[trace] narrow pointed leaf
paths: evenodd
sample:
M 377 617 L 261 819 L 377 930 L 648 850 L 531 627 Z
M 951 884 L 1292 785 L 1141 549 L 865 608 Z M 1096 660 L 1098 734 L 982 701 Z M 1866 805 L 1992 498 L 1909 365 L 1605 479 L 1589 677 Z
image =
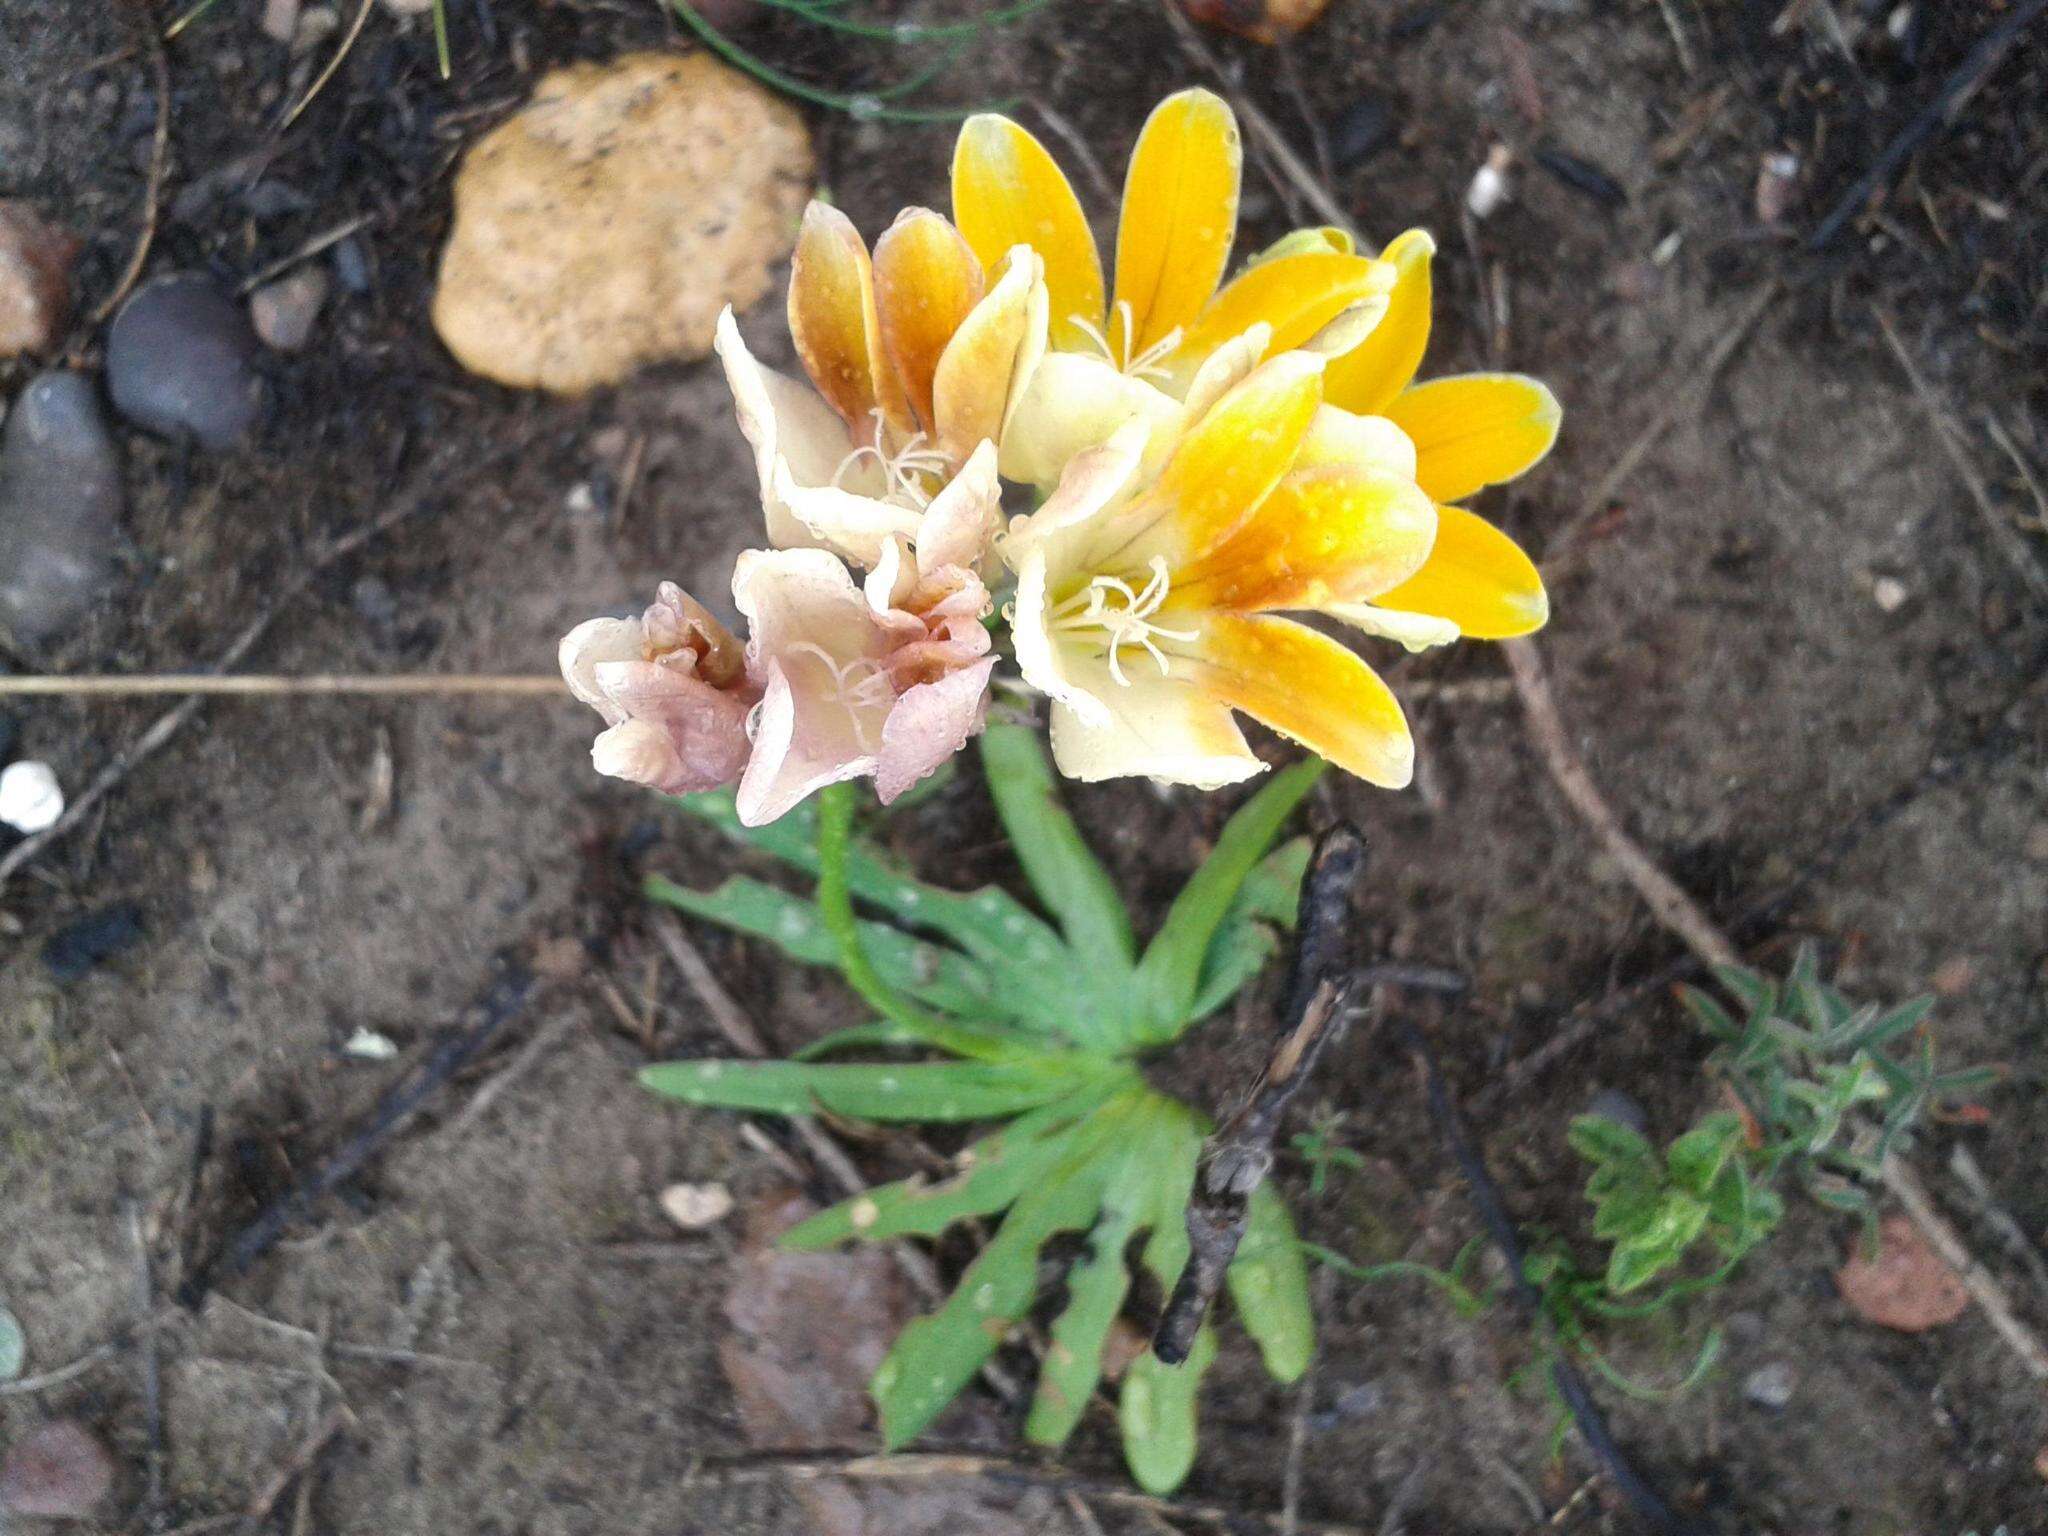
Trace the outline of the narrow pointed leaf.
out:
M 982 760 L 990 791 L 1015 853 L 1037 895 L 1058 922 L 1069 946 L 1088 968 L 1116 973 L 1127 971 L 1133 961 L 1134 945 L 1127 911 L 1111 877 L 1086 844 L 1074 822 L 1058 801 L 1050 761 L 1036 733 L 1022 726 L 991 724 L 981 736 Z
M 1230 818 L 1210 855 L 1181 890 L 1139 966 L 1140 990 L 1145 1011 L 1141 1037 L 1148 1045 L 1173 1039 L 1188 1023 L 1198 994 L 1204 963 L 1217 930 L 1252 870 L 1265 856 L 1286 819 L 1321 774 L 1324 764 L 1311 757 L 1277 774 Z
M 1308 839 L 1298 837 L 1272 853 L 1253 870 L 1218 928 L 1204 959 L 1195 1000 L 1189 1011 L 1189 1022 L 1198 1022 L 1226 1003 L 1261 971 L 1279 947 L 1277 929 L 1292 929 L 1298 907 L 1300 886 L 1312 850 Z
M 1025 1428 L 1026 1438 L 1035 1444 L 1054 1448 L 1064 1443 L 1077 1426 L 1101 1377 L 1103 1346 L 1131 1285 L 1124 1250 L 1136 1224 L 1136 1209 L 1107 1209 L 1088 1239 L 1088 1249 L 1069 1271 L 1067 1304 L 1052 1326 L 1051 1341 Z
M 1064 1099 L 1009 1124 L 1003 1131 L 974 1145 L 967 1165 L 955 1176 L 933 1183 L 920 1177 L 878 1187 L 818 1213 L 785 1232 L 780 1245 L 791 1250 L 815 1250 L 848 1240 L 879 1241 L 905 1235 L 935 1236 L 957 1221 L 1002 1211 L 1070 1155 L 1069 1139 L 1075 1134 L 1077 1122 L 1102 1096 L 1085 1094 Z
M 1086 1083 L 1089 1068 L 1044 1057 L 1013 1063 L 955 1062 L 890 1064 L 719 1061 L 677 1062 L 646 1068 L 639 1077 L 649 1089 L 686 1102 L 785 1115 L 810 1115 L 820 1110 L 873 1121 L 967 1121 L 1007 1116 L 1060 1098 Z
M 1090 1226 L 1098 1211 L 1109 1164 L 1099 1155 L 1106 1139 L 1120 1131 L 1126 1117 L 1110 1105 L 1071 1140 L 1065 1157 L 1012 1206 L 1001 1226 L 938 1311 L 912 1322 L 898 1337 L 869 1385 L 880 1412 L 886 1448 L 894 1450 L 915 1439 L 960 1391 L 1030 1307 L 1036 1295 L 1039 1250 L 1054 1233 Z

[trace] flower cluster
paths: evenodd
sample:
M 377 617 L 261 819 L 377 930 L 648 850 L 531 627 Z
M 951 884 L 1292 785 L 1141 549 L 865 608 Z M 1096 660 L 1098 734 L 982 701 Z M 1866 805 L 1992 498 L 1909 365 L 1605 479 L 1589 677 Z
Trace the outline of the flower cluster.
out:
M 1512 540 L 1456 502 L 1525 471 L 1551 448 L 1560 410 L 1544 385 L 1519 375 L 1481 374 L 1414 382 L 1430 337 L 1432 239 L 1412 230 L 1369 257 L 1337 229 L 1300 230 L 1256 256 L 1227 282 L 1242 167 L 1237 124 L 1219 97 L 1194 89 L 1155 109 L 1132 153 L 1109 280 L 1084 210 L 1050 153 L 1016 122 L 985 114 L 963 126 L 952 166 L 953 217 L 911 208 L 869 248 L 846 217 L 822 203 L 807 210 L 793 259 L 788 322 L 809 386 L 757 363 L 727 312 L 716 343 L 757 468 L 769 548 L 741 555 L 733 598 L 750 629 L 745 645 L 672 584 L 640 620 L 592 620 L 562 642 L 563 674 L 609 723 L 592 752 L 598 771 L 678 793 L 736 782 L 740 818 L 762 825 L 829 783 L 870 776 L 885 803 L 935 769 L 980 729 L 995 666 L 997 598 L 1021 681 L 1050 698 L 1055 764 L 1080 780 L 1132 775 L 1213 788 L 1262 770 L 1235 718 L 1247 714 L 1376 785 L 1408 783 L 1413 743 L 1393 693 L 1352 649 L 1285 614 L 1319 615 L 1410 648 L 1530 633 L 1548 617 L 1538 572 Z M 1006 516 L 1005 481 L 1036 509 Z

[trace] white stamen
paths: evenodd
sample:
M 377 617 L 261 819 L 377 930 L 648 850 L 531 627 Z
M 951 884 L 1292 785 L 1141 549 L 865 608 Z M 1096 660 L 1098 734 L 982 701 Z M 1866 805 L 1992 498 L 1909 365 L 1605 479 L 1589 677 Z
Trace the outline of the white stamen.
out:
M 1133 357 L 1131 349 L 1135 336 L 1134 310 L 1129 300 L 1118 300 L 1113 313 L 1121 323 L 1118 333 L 1122 346 L 1122 357 L 1101 328 L 1084 315 L 1069 315 L 1069 322 L 1089 340 L 1108 364 L 1124 375 L 1140 379 L 1169 380 L 1172 372 L 1164 363 L 1179 348 L 1184 336 L 1183 328 L 1177 327 Z
M 873 723 L 864 712 L 893 703 L 895 691 L 882 664 L 874 658 L 862 656 L 841 663 L 821 646 L 812 642 L 798 642 L 787 647 L 790 653 L 812 656 L 826 667 L 832 678 L 836 699 L 847 711 L 863 750 L 870 753 L 878 750 L 878 742 L 873 739 Z
M 1159 611 L 1171 591 L 1171 580 L 1164 556 L 1154 556 L 1149 563 L 1151 575 L 1143 588 L 1135 591 L 1125 579 L 1102 574 L 1054 608 L 1050 617 L 1053 627 L 1063 630 L 1093 629 L 1102 631 L 1106 641 L 1107 661 L 1112 677 L 1119 685 L 1130 686 L 1121 664 L 1121 648 L 1127 644 L 1140 648 L 1155 662 L 1162 677 L 1170 675 L 1170 663 L 1154 637 L 1187 642 L 1197 639 L 1199 631 L 1170 629 L 1152 622 L 1151 615 Z

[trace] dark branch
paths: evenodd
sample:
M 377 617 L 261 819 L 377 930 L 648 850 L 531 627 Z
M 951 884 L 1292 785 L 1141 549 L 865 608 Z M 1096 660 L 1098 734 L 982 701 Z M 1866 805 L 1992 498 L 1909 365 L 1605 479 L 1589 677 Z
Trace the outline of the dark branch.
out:
M 1282 1032 L 1268 1063 L 1241 1104 L 1209 1140 L 1186 1214 L 1191 1256 L 1170 1298 L 1152 1342 L 1161 1361 L 1174 1366 L 1186 1360 L 1242 1239 L 1249 1199 L 1270 1172 L 1280 1118 L 1342 1026 L 1359 978 L 1348 966 L 1345 943 L 1350 894 L 1366 862 L 1366 847 L 1357 829 L 1340 822 L 1319 838 L 1300 898 L 1297 945 L 1291 970 Z
M 523 1011 L 533 992 L 533 977 L 515 965 L 506 965 L 470 1010 L 474 1021 L 448 1035 L 411 1074 L 399 1081 L 380 1098 L 360 1127 L 224 1244 L 181 1285 L 176 1298 L 187 1307 L 198 1306 L 222 1269 L 235 1276 L 245 1272 L 298 1221 L 312 1214 L 325 1197 L 357 1172 L 422 1105 L 497 1038 L 502 1029 Z

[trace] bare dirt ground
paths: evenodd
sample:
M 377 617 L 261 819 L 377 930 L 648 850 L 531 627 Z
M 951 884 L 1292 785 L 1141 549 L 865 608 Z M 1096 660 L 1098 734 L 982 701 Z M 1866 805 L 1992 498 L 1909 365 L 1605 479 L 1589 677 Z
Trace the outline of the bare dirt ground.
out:
M 632 870 L 709 879 L 730 855 L 644 798 L 591 776 L 577 707 L 533 700 L 216 702 L 0 894 L 0 1299 L 22 1319 L 39 1373 L 114 1342 L 86 1371 L 0 1402 L 0 1441 L 61 1413 L 105 1435 L 124 1468 L 104 1528 L 157 1531 L 241 1513 L 341 1402 L 354 1413 L 267 1518 L 280 1529 L 387 1532 L 798 1532 L 810 1517 L 777 1483 L 689 1484 L 694 1464 L 747 1451 L 716 1356 L 734 1238 L 677 1243 L 654 1198 L 675 1179 L 725 1180 L 746 1197 L 783 1177 L 729 1116 L 666 1107 L 628 1081 L 643 1060 L 724 1049 L 649 937 Z M 2009 3 L 1920 4 L 1900 40 L 1843 51 L 1814 15 L 1772 32 L 1783 6 L 1636 0 L 1340 1 L 1286 54 L 1215 38 L 1255 100 L 1313 163 L 1312 127 L 1339 139 L 1338 194 L 1373 234 L 1425 223 L 1439 236 L 1437 371 L 1504 361 L 1552 381 L 1568 412 L 1555 456 L 1488 509 L 1561 567 L 1543 649 L 1572 737 L 1629 829 L 1768 967 L 1817 937 L 1853 993 L 1898 997 L 1938 985 L 1944 1054 L 2012 1064 L 1983 1124 L 1935 1126 L 1915 1155 L 1936 1196 L 2038 1327 L 2044 1296 L 1947 1169 L 1965 1146 L 2028 1241 L 2048 1230 L 2041 1063 L 2048 1032 L 2048 714 L 2038 687 L 2048 615 L 1984 527 L 2003 518 L 2038 569 L 2048 545 L 2020 466 L 2042 475 L 2043 51 L 2039 27 L 1883 205 L 1816 255 L 1801 240 Z M 131 549 L 102 613 L 54 655 L 16 654 L 17 670 L 144 671 L 202 667 L 321 543 L 417 493 L 418 513 L 292 598 L 248 665 L 276 671 L 547 671 L 559 633 L 670 578 L 713 593 L 756 524 L 751 472 L 714 367 L 663 367 L 580 401 L 514 394 L 466 377 L 436 343 L 426 317 L 454 159 L 553 63 L 683 42 L 652 2 L 456 3 L 454 80 L 437 79 L 428 32 L 374 9 L 343 70 L 288 133 L 271 128 L 306 73 L 256 29 L 257 4 L 225 0 L 168 47 L 169 158 L 150 271 L 203 266 L 239 282 L 350 219 L 369 281 L 338 292 L 309 351 L 274 363 L 275 412 L 251 447 L 218 455 L 126 434 Z M 1520 1220 L 1584 1233 L 1565 1121 L 1603 1087 L 1634 1095 L 1666 1134 L 1697 1109 L 1703 1043 L 1661 995 L 1613 1018 L 1538 1077 L 1509 1074 L 1570 1012 L 1678 953 L 1552 785 L 1507 691 L 1413 701 L 1423 770 L 1404 795 L 1326 783 L 1314 813 L 1354 816 L 1374 841 L 1373 934 L 1475 979 L 1436 1034 L 1460 1093 L 1493 1095 L 1483 1138 Z M 1673 1498 L 1739 1529 L 1797 1536 L 2048 1531 L 2048 1400 L 1978 1313 L 1914 1337 L 1859 1322 L 1831 1282 L 1854 1230 L 1798 1202 L 1784 1232 L 1705 1308 L 1732 1341 L 1717 1374 L 1672 1406 L 1613 1402 L 1618 1434 Z M 1635 1528 L 1577 1440 L 1549 1459 L 1547 1402 L 1505 1386 L 1531 1342 L 1505 1310 L 1472 1324 L 1407 1288 L 1326 1290 L 1324 1351 L 1307 1408 L 1301 1518 L 1380 1530 L 1500 1532 L 1555 1529 Z M 0 195 L 29 197 L 88 237 L 82 293 L 108 293 L 137 240 L 158 105 L 147 55 L 118 5 L 0 0 Z M 1301 1167 L 1281 1168 L 1311 1238 L 1359 1257 L 1447 1261 L 1476 1228 L 1398 1056 L 1366 1046 L 1331 1064 L 1319 1092 L 1367 1163 L 1311 1199 Z M 1201 74 L 1151 3 L 1060 1 L 990 38 L 935 92 L 1048 106 L 1119 170 L 1149 103 Z M 136 1212 L 159 1290 L 325 1150 L 508 969 L 540 976 L 502 1043 L 254 1266 L 138 1338 Z M 1298 1394 L 1270 1387 L 1237 1337 L 1210 1379 L 1193 1499 L 1277 1512 Z M 942 202 L 950 131 L 815 114 L 822 181 L 870 232 L 909 202 Z M 1082 821 L 1153 916 L 1229 807 L 1129 786 L 1073 793 Z M 702 934 L 718 973 L 779 1045 L 853 1019 L 852 999 L 752 946 Z M 43 701 L 13 709 L 23 752 L 83 784 L 164 706 Z M 985 801 L 968 773 L 891 832 L 942 881 L 1011 876 Z M 70 922 L 124 900 L 140 904 L 143 939 L 73 983 L 52 980 L 41 946 Z M 853 89 L 879 64 L 783 20 L 754 37 L 764 57 Z M 1179 1083 L 1219 1101 L 1256 1048 L 1219 1019 L 1175 1067 Z M 1988 504 L 1976 505 L 1881 334 L 1881 311 L 1953 417 Z M 1511 203 L 1480 225 L 1460 219 L 1471 170 L 1501 141 L 1524 151 Z M 1253 158 L 1244 250 L 1312 218 Z M 1395 669 L 1402 686 L 1505 678 L 1497 653 L 1473 644 Z M 179 196 L 257 150 L 288 199 Z M 1781 228 L 1757 221 L 1759 159 L 1789 149 L 1803 161 Z M 1649 1329 L 1613 1340 L 1617 1359 L 1652 1379 L 1682 1367 L 1685 1340 Z M 1111 1428 L 1092 1419 L 1066 1463 L 1119 1478 Z M 1541 169 L 1538 147 L 1605 169 L 1621 202 Z M 1749 1400 L 1743 1381 L 1770 1361 L 1794 1373 L 1782 1411 Z M 1883 29 L 1889 8 L 1823 0 L 1810 10 Z M 365 1026 L 402 1049 L 383 1064 L 340 1051 Z M 1067 1504 L 1037 1503 L 1032 1529 L 1085 1531 Z M 1744 912 L 1801 874 L 1809 881 L 1760 924 Z M 645 1034 L 621 1024 L 603 989 L 652 1012 Z M 888 1144 L 854 1149 L 873 1176 L 903 1171 Z M 511 1061 L 522 1066 L 479 1114 L 462 1108 Z M 1364 101 L 1386 126 L 1363 159 L 1356 141 Z M 1159 1529 L 1105 1504 L 1103 1529 Z M 773 355 L 774 304 L 749 323 Z

